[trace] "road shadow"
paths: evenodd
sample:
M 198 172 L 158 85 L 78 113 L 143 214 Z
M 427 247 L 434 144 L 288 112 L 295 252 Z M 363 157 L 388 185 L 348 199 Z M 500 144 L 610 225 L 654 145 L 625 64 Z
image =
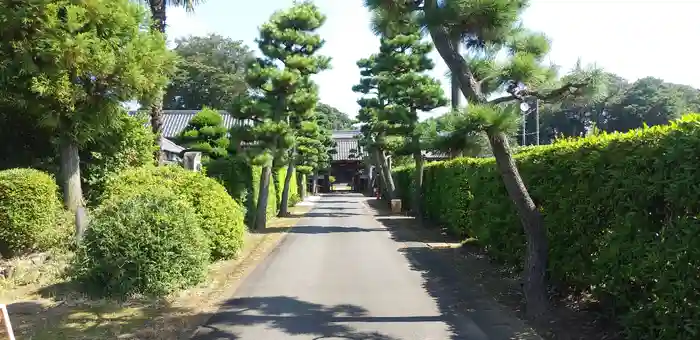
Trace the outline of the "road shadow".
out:
M 620 333 L 615 328 L 596 314 L 594 306 L 578 305 L 553 296 L 553 310 L 538 322 L 531 320 L 525 322 L 525 301 L 520 283 L 519 270 L 493 262 L 482 247 L 475 243 L 467 243 L 457 248 L 431 248 L 424 243 L 455 242 L 456 238 L 447 234 L 445 230 L 431 226 L 429 221 L 419 221 L 411 216 L 391 214 L 384 203 L 369 198 L 368 202 L 377 221 L 389 230 L 394 240 L 407 243 L 407 247 L 400 250 L 409 261 L 412 269 L 421 272 L 424 279 L 424 287 L 438 303 L 441 311 L 464 315 L 472 320 L 493 339 L 532 339 L 534 332 L 546 340 L 561 340 L 620 339 Z
M 378 317 L 369 317 L 367 310 L 359 306 L 346 304 L 342 305 L 329 306 L 303 301 L 293 297 L 284 296 L 237 298 L 228 301 L 217 314 L 212 317 L 207 324 L 199 328 L 192 340 L 242 339 L 240 326 L 273 328 L 289 336 L 308 335 L 320 340 L 326 338 L 377 340 L 400 340 L 387 335 L 375 332 L 361 332 L 339 323 L 356 322 L 410 322 L 433 321 L 427 320 L 435 317 L 398 317 L 394 318 Z
M 319 203 L 328 204 L 351 204 L 355 202 L 356 201 L 350 200 L 320 200 Z
M 375 219 L 382 224 L 391 229 L 397 230 L 397 228 L 410 228 L 414 229 L 419 228 L 430 230 L 430 233 L 392 233 L 392 237 L 397 241 L 402 242 L 449 242 L 460 243 L 460 239 L 448 233 L 445 228 L 438 228 L 434 226 L 426 221 L 420 221 L 411 216 L 406 215 L 405 213 L 397 214 L 392 214 L 384 201 L 376 199 L 368 199 L 367 203 L 373 210 Z
M 327 193 L 321 194 L 321 197 L 332 197 L 336 198 L 349 197 L 363 197 L 363 195 L 359 193 L 348 191 L 349 192 L 345 192 Z M 320 202 L 329 202 L 324 200 L 323 200 Z
M 387 231 L 383 228 L 366 228 L 352 227 L 330 226 L 294 226 L 290 231 L 290 233 L 301 234 L 320 234 L 339 233 L 362 232 Z
M 317 212 L 316 211 L 312 212 L 306 213 L 304 217 L 309 217 L 330 218 L 340 218 L 358 216 L 362 214 L 354 213 L 336 213 L 328 212 L 330 213 L 321 212 Z M 320 210 L 324 210 L 322 209 L 317 209 Z
M 334 207 L 322 206 L 324 207 L 319 207 L 316 209 L 321 210 L 331 210 L 340 211 L 355 210 L 359 210 L 356 206 L 342 207 Z M 347 202 L 350 203 L 354 203 L 352 202 Z M 322 203 L 326 203 L 328 202 L 324 202 Z

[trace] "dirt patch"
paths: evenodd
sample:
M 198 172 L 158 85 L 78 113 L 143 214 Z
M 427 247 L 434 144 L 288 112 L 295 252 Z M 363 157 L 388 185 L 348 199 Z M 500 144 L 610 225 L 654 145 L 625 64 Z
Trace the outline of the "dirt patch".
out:
M 188 339 L 192 332 L 218 310 L 219 306 L 233 295 L 239 284 L 278 243 L 285 234 L 311 208 L 311 206 L 291 207 L 292 217 L 271 219 L 265 231 L 247 233 L 243 250 L 237 259 L 211 264 L 207 281 L 198 286 L 162 299 L 133 299 L 123 302 L 90 299 L 76 290 L 74 285 L 66 280 L 63 274 L 72 254 L 41 254 L 41 260 L 26 258 L 13 260 L 11 277 L 0 279 L 0 303 L 7 304 L 15 335 L 19 339 L 50 340 L 77 339 Z
M 464 311 L 472 308 L 466 303 L 467 299 L 461 297 L 467 293 L 465 287 L 472 287 L 489 296 L 520 319 L 527 320 L 524 311 L 525 305 L 518 275 L 514 269 L 492 262 L 475 240 L 458 240 L 448 234 L 445 230 L 425 221 L 419 221 L 411 216 L 391 214 L 386 203 L 369 197 L 366 202 L 376 215 L 377 220 L 390 230 L 394 239 L 401 242 L 421 242 L 428 243 L 443 242 L 447 243 L 462 242 L 461 246 L 444 248 L 429 249 L 431 255 L 439 257 L 456 275 L 441 273 L 427 266 L 420 268 L 430 279 L 435 281 L 456 280 L 449 285 L 456 287 L 449 292 L 462 302 L 457 304 L 457 308 Z M 623 339 L 619 334 L 596 309 L 595 305 L 583 296 L 552 294 L 552 311 L 538 323 L 530 321 L 528 323 L 543 339 L 560 340 L 612 340 Z

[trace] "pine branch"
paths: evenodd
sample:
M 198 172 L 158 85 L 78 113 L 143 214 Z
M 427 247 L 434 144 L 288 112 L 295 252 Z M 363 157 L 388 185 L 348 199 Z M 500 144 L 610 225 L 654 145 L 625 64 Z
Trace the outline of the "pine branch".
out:
M 488 104 L 493 105 L 503 104 L 504 103 L 517 100 L 521 101 L 528 97 L 534 97 L 544 101 L 560 98 L 590 84 L 590 79 L 585 79 L 581 81 L 571 82 L 566 84 L 556 89 L 539 91 L 521 90 L 516 92 L 514 91 L 509 95 L 494 99 L 488 102 Z

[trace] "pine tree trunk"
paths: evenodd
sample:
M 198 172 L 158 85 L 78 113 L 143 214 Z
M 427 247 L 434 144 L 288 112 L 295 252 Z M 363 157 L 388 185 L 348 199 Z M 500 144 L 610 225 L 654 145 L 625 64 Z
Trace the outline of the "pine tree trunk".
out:
M 278 216 L 283 217 L 288 215 L 289 195 L 290 188 L 292 175 L 295 169 L 293 162 L 293 158 L 291 158 L 287 167 L 287 172 L 285 176 L 281 198 L 280 206 Z
M 304 201 L 306 197 L 306 185 L 305 181 L 306 175 L 298 173 L 297 174 L 296 178 L 298 195 L 300 199 L 300 201 Z
M 383 151 L 380 150 L 378 153 L 379 156 L 380 166 L 384 173 L 385 182 L 387 191 L 387 195 L 389 200 L 396 198 L 396 189 L 395 185 L 389 164 L 385 155 Z
M 76 212 L 82 205 L 82 192 L 79 163 L 80 165 L 79 150 L 76 143 L 68 140 L 62 140 L 60 146 L 61 153 L 60 164 L 60 169 L 63 181 L 63 198 L 66 208 L 72 212 Z
M 385 177 L 386 175 L 382 166 L 381 161 L 381 157 L 379 156 L 380 152 L 381 151 L 377 150 L 374 153 L 376 165 L 378 170 L 378 174 L 380 178 L 380 183 L 379 187 L 381 191 L 385 192 L 388 191 L 387 182 Z
M 312 178 L 312 182 L 311 191 L 313 196 L 319 195 L 318 194 L 318 184 L 317 186 L 318 180 L 318 171 L 314 171 Z
M 157 95 L 160 96 L 152 103 L 150 107 L 151 125 L 152 131 L 156 138 L 156 143 L 158 144 L 158 148 L 154 153 L 154 159 L 158 165 L 162 165 L 165 163 L 165 159 L 164 154 L 162 150 L 161 144 L 161 140 L 163 127 L 163 116 L 162 101 L 163 99 L 161 95 Z
M 451 106 L 453 110 L 457 110 L 459 108 L 461 95 L 459 80 L 457 74 L 451 74 Z M 456 46 L 456 52 L 459 53 L 459 38 L 453 38 L 453 46 Z
M 75 236 L 78 241 L 81 239 L 86 227 L 85 219 L 80 217 L 83 212 L 83 199 L 81 182 L 79 150 L 77 144 L 73 141 L 63 137 L 60 142 L 60 171 L 62 179 L 63 196 L 63 200 L 65 207 L 75 215 Z
M 489 133 L 488 137 L 496 162 L 509 196 L 514 203 L 523 227 L 527 243 L 527 249 L 523 275 L 525 296 L 527 305 L 527 314 L 534 318 L 538 318 L 548 310 L 549 304 L 547 289 L 546 275 L 548 256 L 548 242 L 546 230 L 542 216 L 531 197 L 520 175 L 508 144 L 507 136 L 503 133 Z
M 420 144 L 418 139 L 418 135 L 413 137 L 414 149 L 415 147 L 413 156 L 415 162 L 414 177 L 414 181 L 415 185 L 413 195 L 413 207 L 414 213 L 417 218 L 421 218 L 423 216 L 422 201 L 423 175 L 424 162 L 422 154 L 420 148 L 419 149 Z
M 267 207 L 269 195 L 269 189 L 271 181 L 272 165 L 267 165 L 263 167 L 261 173 L 258 200 L 256 209 L 257 211 L 255 221 L 255 230 L 263 230 L 266 228 L 267 216 Z
M 165 34 L 166 28 L 166 0 L 147 0 L 151 13 L 152 19 L 152 29 Z
M 165 162 L 165 157 L 164 153 L 161 149 L 161 142 L 163 122 L 163 100 L 164 94 L 161 90 L 154 100 L 150 105 L 150 111 L 152 132 L 154 133 L 158 147 L 154 154 L 154 159 L 158 165 L 163 165 Z M 166 31 L 166 0 L 149 0 L 148 3 L 150 9 L 152 21 L 152 29 L 157 31 L 165 35 Z

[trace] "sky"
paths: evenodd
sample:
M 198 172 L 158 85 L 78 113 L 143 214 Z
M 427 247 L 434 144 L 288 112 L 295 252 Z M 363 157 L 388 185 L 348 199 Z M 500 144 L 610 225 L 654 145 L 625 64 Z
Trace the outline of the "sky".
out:
M 700 0 L 532 0 L 522 19 L 526 27 L 547 34 L 552 41 L 552 49 L 549 58 L 565 72 L 580 59 L 586 64 L 594 64 L 631 81 L 648 76 L 658 77 L 672 83 L 685 84 L 700 88 L 699 46 L 700 30 Z M 315 0 L 328 21 L 318 32 L 326 42 L 320 53 L 332 57 L 332 68 L 316 76 L 315 81 L 319 84 L 321 101 L 335 107 L 354 118 L 359 108 L 356 102 L 358 96 L 350 88 L 360 80 L 356 61 L 378 52 L 379 40 L 370 30 L 369 21 L 370 16 L 360 0 Z M 251 4 L 253 9 L 244 9 L 241 2 L 228 0 L 208 0 L 196 8 L 194 13 L 187 13 L 182 8 L 169 8 L 167 15 L 167 35 L 171 42 L 181 37 L 214 33 L 240 40 L 257 51 L 254 40 L 258 34 L 257 28 L 276 10 L 292 6 L 293 0 L 259 0 Z M 437 63 L 432 75 L 441 80 L 447 96 L 449 96 L 449 81 L 446 77 L 447 67 L 435 51 L 432 59 Z M 444 113 L 445 108 L 422 114 L 423 118 Z

